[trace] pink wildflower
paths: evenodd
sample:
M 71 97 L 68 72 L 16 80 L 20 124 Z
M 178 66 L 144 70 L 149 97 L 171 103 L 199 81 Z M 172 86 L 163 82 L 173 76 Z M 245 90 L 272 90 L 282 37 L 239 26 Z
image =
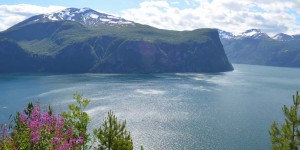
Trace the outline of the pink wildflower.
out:
M 41 110 L 40 107 L 36 106 L 36 108 L 35 106 L 31 115 L 30 114 L 30 119 L 33 120 L 38 120 L 39 119 Z
M 71 127 L 66 131 L 66 133 L 64 134 L 68 135 L 72 135 L 73 131 Z
M 35 131 L 39 130 L 41 126 L 41 122 L 38 120 L 34 120 L 29 123 L 31 131 Z
M 61 128 L 64 124 L 65 123 L 63 119 L 62 118 L 58 116 L 57 119 L 57 128 Z
M 65 142 L 66 143 L 64 143 L 58 148 L 55 150 L 69 150 L 69 144 Z
M 69 143 L 73 145 L 74 144 L 76 144 L 76 138 L 70 138 Z
M 24 123 L 25 121 L 26 123 L 27 117 L 25 113 L 24 113 L 23 113 L 19 116 L 19 120 Z
M 39 132 L 31 132 L 31 141 L 33 144 L 37 144 L 40 140 L 41 133 Z
M 54 145 L 58 145 L 61 139 L 57 137 L 54 137 L 52 140 L 52 144 Z
M 42 113 L 42 123 L 46 125 L 50 126 L 52 122 L 53 121 L 52 116 L 51 117 L 48 113 L 44 113 L 43 115 Z
M 78 144 L 83 144 L 84 140 L 84 139 L 81 135 L 77 140 Z

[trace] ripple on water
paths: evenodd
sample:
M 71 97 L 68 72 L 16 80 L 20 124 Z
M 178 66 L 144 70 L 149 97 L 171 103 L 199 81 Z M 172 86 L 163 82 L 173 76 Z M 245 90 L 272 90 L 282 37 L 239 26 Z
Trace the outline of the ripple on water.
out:
M 233 150 L 270 149 L 268 130 L 273 121 L 282 119 L 281 107 L 285 104 L 291 104 L 291 96 L 299 87 L 300 82 L 299 77 L 300 69 L 286 69 L 244 65 L 235 65 L 236 71 L 217 74 L 199 74 L 195 73 L 185 74 L 127 75 L 105 75 L 89 74 L 67 75 L 45 75 L 25 77 L 23 75 L 12 77 L 6 76 L 4 80 L 0 74 L 0 89 L 1 93 L 0 108 L 0 119 L 22 109 L 31 98 L 39 98 L 43 104 L 50 104 L 60 111 L 66 110 L 68 104 L 72 103 L 72 93 L 77 91 L 84 94 L 84 97 L 91 98 L 91 103 L 86 109 L 92 120 L 89 130 L 98 127 L 109 110 L 113 111 L 119 119 L 127 121 L 127 127 L 133 136 L 135 150 L 142 145 L 147 149 L 179 150 L 183 149 L 200 150 L 215 150 L 228 149 Z M 21 101 L 25 97 L 28 101 Z

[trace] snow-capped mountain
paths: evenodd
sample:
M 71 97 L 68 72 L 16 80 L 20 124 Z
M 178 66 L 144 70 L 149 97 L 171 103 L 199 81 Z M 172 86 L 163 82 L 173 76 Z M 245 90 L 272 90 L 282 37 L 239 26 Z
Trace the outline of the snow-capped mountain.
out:
M 250 29 L 238 34 L 234 34 L 226 31 L 220 30 L 219 31 L 219 35 L 221 39 L 237 39 L 235 40 L 247 38 L 258 39 L 269 39 L 270 37 L 265 33 L 261 32 L 261 30 L 257 29 Z
M 219 34 L 219 37 L 222 39 L 230 39 L 234 38 L 235 35 L 229 32 L 227 32 L 223 30 L 218 30 Z
M 271 37 L 264 33 L 258 29 L 251 29 L 239 34 L 233 34 L 229 32 L 223 31 L 219 31 L 219 36 L 225 51 L 230 61 L 234 63 L 241 64 L 267 65 L 269 66 L 292 67 L 300 67 L 300 60 L 298 56 L 300 55 L 300 35 L 289 35 L 281 33 Z
M 239 40 L 247 38 L 256 39 L 273 39 L 279 41 L 287 41 L 298 40 L 300 39 L 300 35 L 290 35 L 282 33 L 276 34 L 275 36 L 271 37 L 267 34 L 260 31 L 262 30 L 256 29 L 250 29 L 238 34 L 233 34 L 233 33 L 222 30 L 218 30 L 219 32 L 219 36 L 221 39 L 225 39 L 230 40 L 230 39 Z
M 106 14 L 104 13 L 100 13 L 94 10 L 87 8 L 80 8 L 82 9 L 74 8 L 68 8 L 64 10 L 62 10 L 62 11 L 49 14 L 45 14 L 34 16 L 16 25 L 17 26 L 34 23 L 40 22 L 59 21 L 73 21 L 78 22 L 86 26 L 99 26 L 104 25 L 117 26 L 115 25 L 122 26 L 135 25 L 135 23 L 131 21 L 126 20 L 122 18 L 111 15 Z
M 239 39 L 244 38 L 248 38 L 259 39 L 263 39 L 270 38 L 266 33 L 262 33 L 261 30 L 257 29 L 248 29 L 250 30 L 246 30 L 246 31 L 236 35 L 235 34 L 236 38 L 241 38 Z
M 282 33 L 280 33 L 272 37 L 274 39 L 280 41 L 287 41 L 294 40 L 294 36 L 293 35 L 289 35 Z

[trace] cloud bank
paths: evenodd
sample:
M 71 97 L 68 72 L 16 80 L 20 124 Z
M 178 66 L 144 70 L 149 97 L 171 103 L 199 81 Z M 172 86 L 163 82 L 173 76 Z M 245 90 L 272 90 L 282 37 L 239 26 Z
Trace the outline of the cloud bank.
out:
M 140 3 L 139 7 L 122 11 L 121 16 L 127 19 L 136 21 L 137 22 L 165 29 L 184 30 L 190 30 L 198 28 L 217 28 L 236 33 L 242 32 L 248 29 L 256 28 L 273 35 L 280 32 L 292 34 L 300 34 L 300 1 L 290 0 L 243 0 L 239 1 L 235 0 L 185 0 L 183 2 L 162 0 L 152 0 Z M 189 7 L 180 8 L 181 5 L 186 5 Z
M 15 24 L 20 22 L 34 15 L 51 13 L 54 12 L 59 11 L 63 9 L 65 9 L 65 7 L 59 6 L 51 6 L 45 7 L 33 5 L 25 4 L 19 4 L 17 5 L 0 5 L 0 31 L 4 30 L 10 27 Z
M 153 26 L 164 29 L 181 30 L 190 30 L 200 28 L 217 28 L 235 33 L 239 33 L 248 29 L 257 28 L 272 35 L 276 33 L 300 34 L 300 1 L 296 0 L 243 0 L 239 1 L 235 0 L 147 0 L 140 3 L 138 7 L 125 10 L 120 10 L 119 16 L 136 22 Z M 0 5 L 0 31 L 4 30 L 17 23 L 33 15 L 49 13 L 65 9 L 65 7 L 59 6 L 51 6 L 45 7 L 27 4 L 19 4 L 17 5 Z

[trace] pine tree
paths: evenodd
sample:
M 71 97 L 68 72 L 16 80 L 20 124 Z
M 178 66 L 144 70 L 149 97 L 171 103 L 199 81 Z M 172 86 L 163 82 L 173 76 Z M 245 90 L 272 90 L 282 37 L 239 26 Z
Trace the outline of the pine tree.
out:
M 278 123 L 274 122 L 271 127 L 271 129 L 269 133 L 271 137 L 272 149 L 275 150 L 298 150 L 300 145 L 300 133 L 299 129 L 300 125 L 300 117 L 298 114 L 299 107 L 300 103 L 300 96 L 298 92 L 293 97 L 293 105 L 289 107 L 285 105 L 282 109 L 285 117 L 285 122 L 281 127 L 279 130 Z
M 103 150 L 132 150 L 133 148 L 133 143 L 129 132 L 125 129 L 126 125 L 126 121 L 122 122 L 123 123 L 118 122 L 117 118 L 113 113 L 112 111 L 109 111 L 107 117 L 105 117 L 102 127 L 99 128 L 94 130 L 94 134 L 95 134 L 99 141 L 99 145 L 98 149 Z

